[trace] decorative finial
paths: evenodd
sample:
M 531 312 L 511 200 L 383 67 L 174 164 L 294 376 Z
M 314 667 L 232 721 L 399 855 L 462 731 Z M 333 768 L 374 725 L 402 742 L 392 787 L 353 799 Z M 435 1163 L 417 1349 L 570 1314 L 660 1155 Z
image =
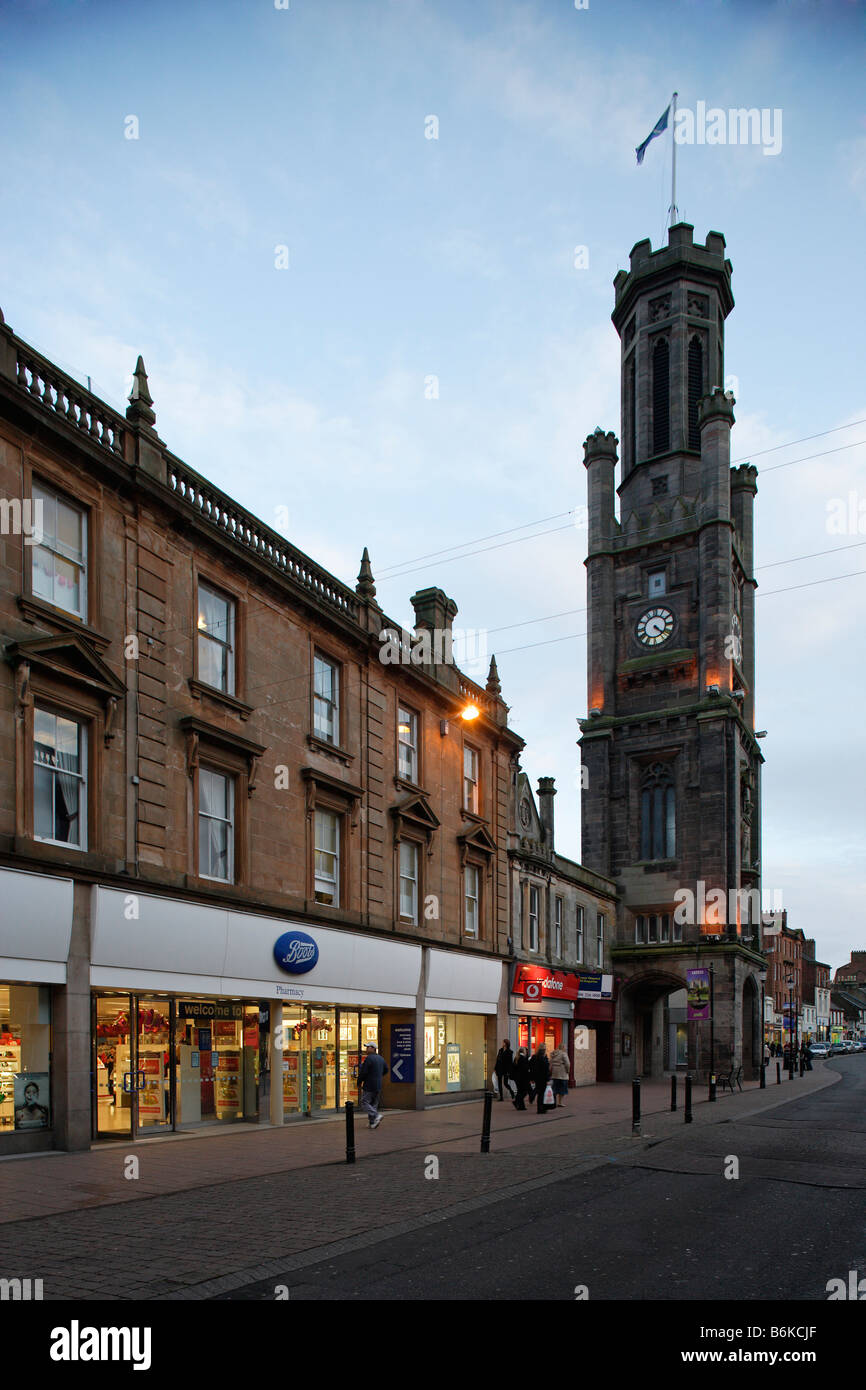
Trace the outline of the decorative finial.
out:
M 376 596 L 376 587 L 374 581 L 367 547 L 364 547 L 363 554 L 355 592 L 364 600 L 369 601 L 374 600 Z
M 486 688 L 487 692 L 495 697 L 501 696 L 501 684 L 498 675 L 498 671 L 495 654 L 491 659 Z
M 155 424 L 156 417 L 152 408 L 153 399 L 149 391 L 147 376 L 142 356 L 139 354 L 133 377 L 133 383 L 126 414 L 127 418 L 131 423 L 147 426 L 152 428 Z

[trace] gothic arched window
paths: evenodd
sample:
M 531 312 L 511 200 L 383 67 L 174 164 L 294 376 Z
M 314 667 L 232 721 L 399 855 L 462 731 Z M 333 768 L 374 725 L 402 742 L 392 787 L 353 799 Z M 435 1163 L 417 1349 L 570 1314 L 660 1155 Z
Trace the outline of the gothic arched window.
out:
M 688 353 L 688 448 L 693 449 L 700 449 L 700 433 L 698 425 L 698 404 L 704 392 L 703 347 L 699 336 L 695 334 L 690 341 Z
M 655 763 L 643 774 L 641 794 L 641 860 L 674 858 L 676 853 L 676 799 L 673 779 L 668 765 Z
M 669 345 L 666 339 L 660 337 L 654 345 L 652 360 L 653 430 L 653 453 L 666 452 L 670 447 L 670 354 Z
M 626 421 L 628 448 L 628 468 L 634 468 L 637 462 L 637 449 L 636 445 L 637 427 L 636 396 L 636 372 L 635 357 L 634 352 L 626 365 Z

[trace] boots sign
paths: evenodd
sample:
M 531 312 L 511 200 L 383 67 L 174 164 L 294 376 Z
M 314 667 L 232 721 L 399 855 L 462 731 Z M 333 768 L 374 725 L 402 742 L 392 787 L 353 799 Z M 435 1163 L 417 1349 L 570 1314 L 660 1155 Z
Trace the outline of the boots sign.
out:
M 287 973 L 295 975 L 307 973 L 315 967 L 319 956 L 319 949 L 313 938 L 301 931 L 289 931 L 280 936 L 274 946 L 274 957 L 278 966 Z

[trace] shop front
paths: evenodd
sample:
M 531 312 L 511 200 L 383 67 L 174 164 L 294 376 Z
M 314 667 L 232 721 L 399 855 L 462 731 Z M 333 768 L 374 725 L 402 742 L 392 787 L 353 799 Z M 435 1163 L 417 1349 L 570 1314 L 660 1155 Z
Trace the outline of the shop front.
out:
M 204 1125 L 257 1120 L 261 1002 L 105 991 L 94 993 L 92 1001 L 94 1104 L 94 1138 L 129 1138 L 141 1133 L 192 1129 Z
M 613 1061 L 615 997 L 613 976 L 597 971 L 581 970 L 578 975 L 578 992 L 574 1007 L 575 1029 L 575 1085 L 613 1081 Z
M 550 970 L 545 967 L 519 963 L 513 967 L 509 1012 L 510 1035 L 515 1038 L 517 1047 L 526 1047 L 531 1055 L 543 1044 L 549 1053 L 559 1047 L 568 1054 L 570 1066 L 570 1086 L 575 1084 L 574 1002 L 577 998 L 578 980 L 576 975 Z
M 56 1006 L 65 986 L 73 910 L 73 882 L 4 868 L 0 873 L 0 901 L 2 905 L 2 931 L 0 935 L 0 1147 L 0 1155 L 54 1148 L 58 1130 L 63 1128 L 65 1087 L 57 1082 L 65 1077 L 67 1049 L 60 1048 L 61 1074 L 57 1073 L 54 1035 Z

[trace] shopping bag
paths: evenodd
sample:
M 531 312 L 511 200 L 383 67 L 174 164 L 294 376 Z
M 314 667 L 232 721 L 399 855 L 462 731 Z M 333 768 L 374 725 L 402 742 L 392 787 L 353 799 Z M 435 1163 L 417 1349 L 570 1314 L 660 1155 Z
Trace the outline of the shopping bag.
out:
M 544 1091 L 543 1104 L 546 1106 L 555 1106 L 555 1099 L 551 1083 L 548 1081 Z
M 512 1098 L 516 1097 L 517 1089 L 516 1081 L 513 1078 L 509 1077 L 505 1079 L 505 1086 L 512 1097 Z

